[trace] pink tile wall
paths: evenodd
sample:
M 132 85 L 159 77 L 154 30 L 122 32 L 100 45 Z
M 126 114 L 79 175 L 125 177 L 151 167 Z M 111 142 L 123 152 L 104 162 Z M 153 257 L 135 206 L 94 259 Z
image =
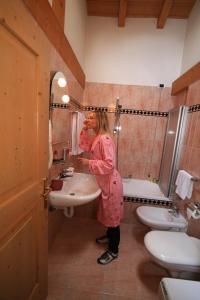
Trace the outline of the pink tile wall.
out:
M 136 178 L 147 178 L 151 173 L 151 167 L 153 151 L 153 144 L 155 139 L 156 125 L 157 118 L 153 117 L 146 117 L 135 115 L 127 115 L 125 114 L 121 116 L 121 120 L 122 130 L 120 134 L 119 145 L 119 169 L 122 175 L 122 176 L 131 175 Z
M 152 110 L 158 110 L 159 97 L 160 93 L 159 92 L 159 88 L 153 87 L 140 86 L 124 85 L 114 84 L 94 83 L 90 83 L 86 83 L 83 101 L 83 105 L 104 106 L 115 105 L 117 96 L 120 98 L 120 104 L 125 108 L 141 109 Z
M 163 117 L 156 117 L 122 114 L 121 119 L 122 131 L 120 132 L 119 147 L 119 169 L 123 177 L 130 174 L 136 178 L 146 178 L 150 175 L 151 177 L 158 178 L 163 145 L 166 127 L 167 118 Z M 144 110 L 167 111 L 184 103 L 189 106 L 200 103 L 199 95 L 200 93 L 200 81 L 190 86 L 188 92 L 184 91 L 172 97 L 170 88 L 164 88 L 123 85 L 91 83 L 87 83 L 84 94 L 83 104 L 97 106 L 115 106 L 116 97 L 120 97 L 120 104 L 125 108 L 140 109 Z M 186 131 L 181 164 L 182 168 L 194 175 L 200 177 L 200 112 L 189 113 L 187 130 Z M 53 138 L 54 147 L 62 156 L 62 149 L 69 139 L 70 133 L 70 118 L 66 110 L 54 109 L 53 121 L 54 125 Z M 75 215 L 79 216 L 81 214 L 95 217 L 96 205 L 90 207 L 81 207 L 75 210 Z M 199 227 L 200 227 L 198 222 L 191 221 L 190 231 L 194 235 L 200 236 Z M 200 201 L 200 184 L 195 184 L 192 200 Z M 62 166 L 55 165 L 50 172 L 51 176 L 55 176 L 59 173 Z M 110 112 L 109 117 L 112 130 L 114 123 L 114 114 Z M 71 158 L 78 172 L 79 168 L 76 158 Z M 187 201 L 181 203 L 184 210 L 186 207 Z
M 192 105 L 199 104 L 200 102 L 199 91 L 200 93 L 200 80 L 197 81 L 190 85 L 190 88 L 189 86 L 187 95 L 186 99 L 186 105 Z
M 71 120 L 71 116 L 69 111 L 65 109 L 54 108 L 52 114 L 52 140 L 53 144 L 62 143 L 64 143 L 71 139 L 70 132 Z
M 54 158 L 58 159 L 62 159 L 63 157 L 63 148 L 65 147 L 69 147 L 71 142 L 71 115 L 69 111 L 69 110 L 56 108 L 51 111 L 52 128 L 52 145 L 54 156 Z M 61 171 L 64 167 L 64 165 L 60 164 L 57 165 L 53 164 L 49 171 L 49 178 L 51 179 L 58 176 Z
M 189 113 L 187 127 L 185 135 L 184 144 L 181 161 L 181 169 L 188 171 L 192 175 L 200 178 L 200 111 L 196 112 Z M 200 103 L 200 80 L 189 86 L 186 99 L 186 105 L 190 106 Z M 178 203 L 185 214 L 187 205 L 187 203 L 195 201 L 200 202 L 200 181 L 196 183 L 195 182 L 192 197 L 190 200 L 186 200 Z M 200 238 L 200 220 L 190 220 L 189 233 Z
M 200 111 L 189 113 L 187 126 L 184 143 L 184 148 L 181 163 L 181 167 L 193 175 L 200 178 Z M 200 81 L 197 81 L 189 87 L 186 101 L 186 105 L 190 106 L 196 104 L 200 103 L 200 96 L 199 98 L 200 90 Z M 200 201 L 200 183 L 196 183 L 192 198 L 191 200 Z
M 158 117 L 121 114 L 121 123 L 122 129 L 120 133 L 119 146 L 119 169 L 122 176 L 132 175 L 134 177 L 144 179 L 149 177 L 158 178 L 166 126 L 167 118 Z M 87 82 L 86 85 L 83 102 L 84 105 L 101 106 L 115 106 L 116 98 L 119 97 L 119 102 L 123 108 L 127 108 L 158 111 L 167 111 L 174 106 L 174 100 L 171 96 L 171 88 L 162 88 L 147 86 L 138 86 L 113 84 L 91 83 Z M 114 125 L 114 114 L 110 114 L 110 124 L 112 129 Z
M 165 111 L 165 112 L 170 110 L 176 107 L 179 107 L 180 105 L 184 105 L 186 101 L 186 96 L 187 94 L 185 90 L 177 95 L 178 96 L 171 96 L 171 88 L 163 88 L 161 92 L 160 101 L 158 109 L 160 111 Z

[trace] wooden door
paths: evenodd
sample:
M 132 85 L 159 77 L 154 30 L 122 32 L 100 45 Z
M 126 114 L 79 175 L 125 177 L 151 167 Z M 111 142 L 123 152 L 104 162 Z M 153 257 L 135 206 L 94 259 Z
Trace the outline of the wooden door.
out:
M 45 299 L 47 291 L 47 209 L 44 199 L 41 195 L 43 192 L 43 182 L 42 178 L 47 174 L 48 138 L 48 125 L 43 123 L 49 121 L 46 117 L 48 114 L 48 106 L 41 103 L 41 97 L 38 88 L 40 80 L 41 68 L 40 54 L 35 52 L 22 38 L 15 33 L 15 28 L 10 28 L 1 18 L 0 29 L 0 64 L 1 68 L 0 75 L 0 300 Z

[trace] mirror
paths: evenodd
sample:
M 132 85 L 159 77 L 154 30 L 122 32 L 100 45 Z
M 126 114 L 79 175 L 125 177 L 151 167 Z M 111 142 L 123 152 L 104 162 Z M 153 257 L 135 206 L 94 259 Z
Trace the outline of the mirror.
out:
M 66 78 L 62 72 L 56 72 L 53 77 L 51 82 L 50 91 L 50 115 L 52 126 L 52 144 L 53 160 L 53 164 L 58 163 L 64 162 L 64 156 L 63 152 L 65 148 L 69 150 L 71 142 L 71 99 L 68 94 L 68 86 Z
M 67 81 L 63 73 L 61 72 L 56 72 L 52 80 L 51 85 L 50 95 L 51 97 L 51 104 L 56 103 L 62 104 L 66 104 L 69 103 L 70 99 L 68 89 Z
M 54 74 L 51 82 L 50 91 L 50 116 L 52 128 L 52 146 L 53 160 L 53 164 L 64 164 L 69 166 L 71 163 L 71 158 L 68 153 L 71 151 L 72 127 L 72 118 L 73 112 L 82 110 L 82 106 L 77 101 L 72 98 L 74 97 L 69 96 L 69 84 L 66 79 L 63 73 L 59 71 Z M 67 160 L 64 154 L 64 150 L 67 154 Z

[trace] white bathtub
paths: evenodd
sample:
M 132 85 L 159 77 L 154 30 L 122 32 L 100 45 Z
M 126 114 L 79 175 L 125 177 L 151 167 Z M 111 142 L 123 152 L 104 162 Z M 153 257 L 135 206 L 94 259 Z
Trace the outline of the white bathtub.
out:
M 150 199 L 161 200 L 165 200 L 169 201 L 170 200 L 166 197 L 164 195 L 160 189 L 158 184 L 151 182 L 147 180 L 143 180 L 130 178 L 123 178 L 123 188 L 124 196 L 131 197 L 136 197 Z

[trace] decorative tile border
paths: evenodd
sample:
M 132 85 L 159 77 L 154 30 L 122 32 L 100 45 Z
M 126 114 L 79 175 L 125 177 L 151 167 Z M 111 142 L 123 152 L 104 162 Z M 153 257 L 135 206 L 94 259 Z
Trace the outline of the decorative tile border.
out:
M 168 116 L 168 112 L 150 111 L 143 110 L 127 109 L 118 109 L 119 113 L 124 114 L 140 115 L 145 116 L 151 116 L 166 117 Z M 116 112 L 114 111 L 110 111 L 110 109 L 106 107 L 102 107 L 88 106 L 84 106 L 83 109 L 85 111 L 93 111 L 110 112 Z
M 106 107 L 102 107 L 88 106 L 83 106 L 83 111 L 96 111 L 105 112 L 109 112 L 109 109 Z
M 81 105 L 76 101 L 72 99 L 71 98 L 70 103 L 64 104 L 66 103 L 51 103 L 50 106 L 51 109 L 57 108 L 62 109 L 70 109 L 74 108 L 76 110 L 81 110 L 83 109 Z
M 121 114 L 128 114 L 135 115 L 148 116 L 167 117 L 169 113 L 167 112 L 152 111 L 142 110 L 128 109 L 124 108 L 126 109 L 120 109 L 117 111 Z M 86 106 L 81 107 L 83 106 L 79 105 L 81 104 L 75 103 L 74 104 L 75 107 L 76 105 L 77 109 L 81 109 L 84 111 L 88 111 L 99 112 L 97 111 L 104 112 L 108 112 L 112 113 L 116 112 L 109 109 L 111 108 L 105 107 Z M 66 109 L 70 108 L 70 105 L 68 104 L 52 103 L 50 106 L 50 108 L 55 108 Z M 189 113 L 194 112 L 200 111 L 200 104 L 196 104 L 189 107 L 188 111 Z
M 148 204 L 158 206 L 163 205 L 161 206 L 170 207 L 172 206 L 172 201 L 168 200 L 170 201 L 162 200 L 150 199 L 146 198 L 134 197 L 124 196 L 124 202 L 130 202 L 144 204 Z
M 190 106 L 188 111 L 189 113 L 194 112 L 200 111 L 200 104 L 198 104 Z
M 66 104 L 52 103 L 50 106 L 50 108 L 54 108 L 67 109 L 70 107 L 68 106 L 70 105 Z
M 168 116 L 168 112 L 151 111 L 142 110 L 128 109 L 127 109 L 122 109 L 120 110 L 121 114 L 131 114 L 135 115 L 150 116 L 166 117 Z

